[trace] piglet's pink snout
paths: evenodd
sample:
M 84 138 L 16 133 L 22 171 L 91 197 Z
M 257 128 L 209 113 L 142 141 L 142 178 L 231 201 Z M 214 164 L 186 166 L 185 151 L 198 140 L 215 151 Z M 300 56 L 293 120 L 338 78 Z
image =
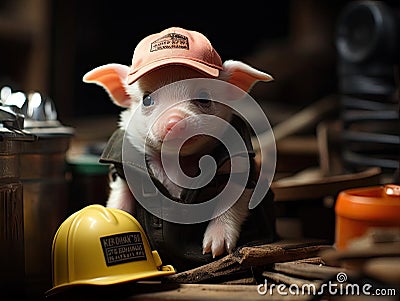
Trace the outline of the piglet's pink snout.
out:
M 173 129 L 174 131 L 178 131 L 183 130 L 186 128 L 186 122 L 182 117 L 178 116 L 170 116 L 167 120 L 166 124 L 166 128 L 167 132 L 171 131 Z
M 175 115 L 168 115 L 163 121 L 164 124 L 162 134 L 162 139 L 164 140 L 168 140 L 179 139 L 184 138 L 187 127 L 187 122 L 183 116 Z

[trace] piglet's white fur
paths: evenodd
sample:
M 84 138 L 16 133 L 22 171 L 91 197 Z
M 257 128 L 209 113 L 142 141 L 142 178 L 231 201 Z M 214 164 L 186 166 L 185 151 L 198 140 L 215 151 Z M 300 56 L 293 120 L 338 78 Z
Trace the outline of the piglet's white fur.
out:
M 139 120 L 135 120 L 135 127 L 129 135 L 131 143 L 139 150 L 143 152 L 145 143 L 149 150 L 147 155 L 149 167 L 153 173 L 168 190 L 172 196 L 179 197 L 182 189 L 167 177 L 160 160 L 160 152 L 162 141 L 166 133 L 171 130 L 171 123 L 175 124 L 176 119 L 181 120 L 201 114 L 212 114 L 229 121 L 231 114 L 230 109 L 217 103 L 212 104 L 206 108 L 189 102 L 183 102 L 165 113 L 165 117 L 156 119 L 162 111 L 161 106 L 156 102 L 153 106 L 143 107 L 143 98 L 160 88 L 168 84 L 185 79 L 205 77 L 200 73 L 191 68 L 180 65 L 169 65 L 148 73 L 130 85 L 126 84 L 129 66 L 117 64 L 108 64 L 94 69 L 83 76 L 84 82 L 98 84 L 106 90 L 115 104 L 126 109 L 120 113 L 119 127 L 128 131 L 128 124 L 136 109 L 142 110 L 143 114 L 139 114 Z M 203 253 L 211 253 L 215 257 L 231 251 L 235 248 L 242 224 L 249 214 L 248 205 L 252 192 L 250 189 L 245 189 L 238 201 L 227 211 L 210 221 L 203 237 Z M 249 91 L 257 81 L 268 81 L 273 79 L 270 75 L 255 69 L 240 61 L 229 60 L 224 62 L 223 67 L 218 79 L 226 81 L 237 86 L 245 91 Z M 135 200 L 124 179 L 118 178 L 110 184 L 111 191 L 106 206 L 122 209 L 134 214 L 135 208 Z M 200 138 L 182 151 L 187 173 L 190 174 L 190 166 L 197 166 L 199 158 L 207 153 L 209 147 L 204 147 L 207 138 Z M 163 96 L 162 104 L 174 104 L 176 93 L 185 94 L 185 89 L 183 88 L 179 91 Z M 149 128 L 151 134 L 146 138 Z M 183 95 L 179 95 L 180 99 L 185 99 Z

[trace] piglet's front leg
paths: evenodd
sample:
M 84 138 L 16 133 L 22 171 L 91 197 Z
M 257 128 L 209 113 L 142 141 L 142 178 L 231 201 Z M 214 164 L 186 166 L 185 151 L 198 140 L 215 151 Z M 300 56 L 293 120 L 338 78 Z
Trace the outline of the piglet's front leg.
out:
M 107 207 L 120 209 L 125 211 L 131 214 L 134 214 L 135 208 L 135 200 L 125 180 L 117 176 L 114 180 L 110 181 L 110 192 L 109 197 L 106 204 Z
M 226 252 L 231 253 L 235 247 L 240 234 L 241 226 L 249 214 L 248 204 L 252 193 L 252 189 L 245 189 L 242 195 L 234 205 L 221 215 L 210 221 L 204 235 L 203 242 L 203 254 L 211 253 L 214 258 L 223 254 Z

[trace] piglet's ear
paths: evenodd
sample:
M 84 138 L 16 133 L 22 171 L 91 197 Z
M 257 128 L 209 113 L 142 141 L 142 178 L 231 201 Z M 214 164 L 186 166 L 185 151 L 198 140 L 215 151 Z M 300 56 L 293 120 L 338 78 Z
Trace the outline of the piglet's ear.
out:
M 126 91 L 126 81 L 129 71 L 129 67 L 125 65 L 117 64 L 108 64 L 96 68 L 90 71 L 83 76 L 83 81 L 87 83 L 94 83 L 103 87 L 107 92 L 115 104 L 122 107 L 129 107 L 131 102 L 131 98 Z
M 223 69 L 220 73 L 219 79 L 224 80 L 238 87 L 247 92 L 250 91 L 254 84 L 259 81 L 269 81 L 274 80 L 272 76 L 268 74 L 258 70 L 240 61 L 229 60 L 224 62 Z

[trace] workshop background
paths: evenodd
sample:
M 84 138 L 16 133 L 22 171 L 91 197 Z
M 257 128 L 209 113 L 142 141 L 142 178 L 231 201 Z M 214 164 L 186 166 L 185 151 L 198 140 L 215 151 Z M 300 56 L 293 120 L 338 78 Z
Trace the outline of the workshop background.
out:
M 398 64 L 400 57 L 400 6 L 397 1 L 344 1 L 292 0 L 255 2 L 238 5 L 232 3 L 221 9 L 203 2 L 195 7 L 188 3 L 139 3 L 135 1 L 79 0 L 62 1 L 40 0 L 2 0 L 0 4 L 0 89 L 2 136 L 0 143 L 0 244 L 0 282 L 17 295 L 21 294 L 40 299 L 43 291 L 51 287 L 51 245 L 55 232 L 62 221 L 72 213 L 89 204 L 105 204 L 108 193 L 108 167 L 99 163 L 98 158 L 109 137 L 116 128 L 121 109 L 113 104 L 102 88 L 81 82 L 83 75 L 95 67 L 109 63 L 130 64 L 135 46 L 142 38 L 171 26 L 177 26 L 201 32 L 207 36 L 223 60 L 232 59 L 241 60 L 272 75 L 275 80 L 267 84 L 257 84 L 250 93 L 263 109 L 274 130 L 277 147 L 277 166 L 272 187 L 275 193 L 277 231 L 281 237 L 323 239 L 332 245 L 335 241 L 335 202 L 339 192 L 353 187 L 367 187 L 391 183 L 399 184 L 400 140 Z M 367 4 L 368 7 L 349 13 L 349 4 Z M 22 112 L 26 122 L 12 112 Z

